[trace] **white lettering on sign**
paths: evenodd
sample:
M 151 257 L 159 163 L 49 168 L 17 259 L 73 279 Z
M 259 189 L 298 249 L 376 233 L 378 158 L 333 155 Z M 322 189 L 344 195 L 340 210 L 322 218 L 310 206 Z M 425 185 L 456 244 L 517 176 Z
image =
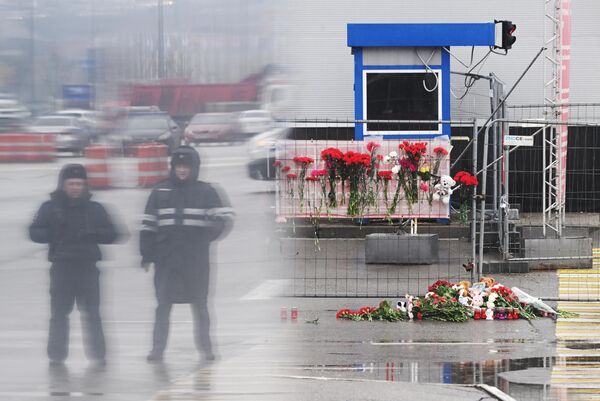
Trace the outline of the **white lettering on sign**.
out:
M 525 136 L 509 135 L 505 135 L 504 138 L 504 145 L 507 146 L 526 146 L 530 147 L 534 145 L 534 140 L 533 136 Z

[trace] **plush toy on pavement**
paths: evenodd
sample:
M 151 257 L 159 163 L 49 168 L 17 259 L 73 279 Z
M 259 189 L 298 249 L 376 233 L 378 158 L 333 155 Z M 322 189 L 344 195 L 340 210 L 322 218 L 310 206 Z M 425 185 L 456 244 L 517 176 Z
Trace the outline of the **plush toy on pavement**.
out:
M 444 204 L 448 204 L 450 200 L 450 196 L 453 192 L 452 187 L 457 184 L 449 175 L 444 175 L 440 177 L 439 182 L 434 186 L 434 190 L 432 198 L 435 202 L 441 200 Z

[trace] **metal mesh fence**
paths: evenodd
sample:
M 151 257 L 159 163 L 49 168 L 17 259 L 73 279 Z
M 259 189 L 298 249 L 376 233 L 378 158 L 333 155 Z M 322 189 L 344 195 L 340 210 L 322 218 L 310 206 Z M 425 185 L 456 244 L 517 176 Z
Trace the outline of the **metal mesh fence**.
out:
M 416 139 L 385 139 L 374 134 L 362 141 L 355 141 L 353 122 L 280 122 L 280 133 L 275 152 L 269 161 L 268 173 L 277 183 L 276 208 L 279 220 L 281 255 L 291 277 L 290 296 L 369 297 L 403 296 L 407 293 L 422 294 L 432 282 L 441 279 L 451 281 L 472 280 L 472 263 L 471 228 L 466 218 L 470 200 L 468 189 L 453 196 L 442 190 L 442 176 L 451 177 L 450 160 L 453 154 L 463 150 L 465 136 L 473 133 L 473 122 L 445 122 L 458 139 L 452 142 L 446 137 Z M 336 149 L 345 159 L 344 166 L 335 168 L 326 154 Z M 387 130 L 402 130 L 403 123 L 375 123 L 370 120 L 369 125 L 381 124 Z M 411 122 L 411 126 L 431 128 L 432 122 Z M 300 160 L 307 157 L 313 161 L 304 166 Z M 466 160 L 460 167 L 469 170 L 470 161 Z
M 279 122 L 273 133 L 272 147 L 261 157 L 262 175 L 275 179 L 280 258 L 289 284 L 285 295 L 312 297 L 401 297 L 406 294 L 423 295 L 434 281 L 478 281 L 481 276 L 489 276 L 508 286 L 516 286 L 533 295 L 548 299 L 600 300 L 600 286 L 594 262 L 600 216 L 596 202 L 598 192 L 596 176 L 597 124 L 580 116 L 568 129 L 568 153 L 566 158 L 564 200 L 553 209 L 543 199 L 552 180 L 547 177 L 551 161 L 549 145 L 559 123 L 533 121 L 530 117 L 499 124 L 501 135 L 488 137 L 487 172 L 483 171 L 484 129 L 466 121 L 442 122 L 450 127 L 451 140 L 411 139 L 403 145 L 406 150 L 420 141 L 425 147 L 413 176 L 402 171 L 410 155 L 402 147 L 403 140 L 371 136 L 362 141 L 354 140 L 354 125 L 366 122 L 316 121 Z M 338 149 L 342 155 L 364 154 L 365 165 L 354 185 L 349 172 L 342 178 L 322 156 L 323 150 Z M 448 204 L 436 196 L 443 174 L 455 178 L 459 171 L 478 172 L 479 184 L 474 187 L 454 184 Z M 533 136 L 532 146 L 502 147 L 502 134 L 521 137 Z M 449 152 L 435 172 L 436 156 L 434 149 L 440 147 Z M 552 213 L 561 215 L 561 233 L 552 230 Z M 472 137 L 479 130 L 478 142 L 463 152 Z M 296 158 L 311 158 L 305 166 Z M 391 171 L 391 179 L 385 180 L 386 171 Z M 389 157 L 391 152 L 399 154 L 395 160 Z M 370 142 L 380 146 L 367 148 Z M 416 188 L 416 198 L 409 192 Z

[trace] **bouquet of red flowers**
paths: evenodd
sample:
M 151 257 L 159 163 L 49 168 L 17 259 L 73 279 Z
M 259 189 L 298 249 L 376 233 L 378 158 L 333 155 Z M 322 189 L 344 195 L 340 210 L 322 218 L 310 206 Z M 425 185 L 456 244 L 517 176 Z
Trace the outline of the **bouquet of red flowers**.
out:
M 461 223 L 466 224 L 468 221 L 468 215 L 469 209 L 468 200 L 472 197 L 473 188 L 477 186 L 478 182 L 477 178 L 473 175 L 465 171 L 460 171 L 454 175 L 454 181 L 459 185 L 458 189 L 459 207 L 459 219 Z
M 300 171 L 298 183 L 298 189 L 300 201 L 300 213 L 303 209 L 304 197 L 304 192 L 306 173 L 309 165 L 313 163 L 315 160 L 309 157 L 297 156 L 292 159 L 296 164 L 300 166 Z
M 333 208 L 337 207 L 336 184 L 337 175 L 341 175 L 340 171 L 344 163 L 344 155 L 338 148 L 327 148 L 321 152 L 321 158 L 325 163 L 325 167 L 327 171 L 329 186 L 329 192 L 327 196 L 329 207 Z

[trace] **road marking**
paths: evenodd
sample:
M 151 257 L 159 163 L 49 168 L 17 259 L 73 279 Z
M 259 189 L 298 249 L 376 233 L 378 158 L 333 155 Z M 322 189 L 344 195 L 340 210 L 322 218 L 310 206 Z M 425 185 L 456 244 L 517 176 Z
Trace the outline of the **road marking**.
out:
M 556 359 L 557 363 L 553 366 L 551 376 L 551 387 L 559 390 L 559 394 L 566 399 L 594 399 L 600 388 L 600 363 L 594 360 L 589 362 L 583 361 L 579 358 L 600 358 L 600 349 L 593 348 L 600 338 L 600 302 L 590 302 L 588 301 L 600 299 L 600 248 L 593 248 L 592 269 L 559 269 L 557 273 L 559 281 L 559 299 L 580 299 L 587 302 L 561 301 L 557 304 L 558 309 L 580 314 L 575 318 L 558 318 L 556 326 Z
M 247 301 L 250 300 L 266 300 L 278 297 L 285 295 L 285 290 L 291 286 L 291 281 L 287 279 L 280 279 L 278 280 L 266 280 L 242 297 L 241 300 Z

